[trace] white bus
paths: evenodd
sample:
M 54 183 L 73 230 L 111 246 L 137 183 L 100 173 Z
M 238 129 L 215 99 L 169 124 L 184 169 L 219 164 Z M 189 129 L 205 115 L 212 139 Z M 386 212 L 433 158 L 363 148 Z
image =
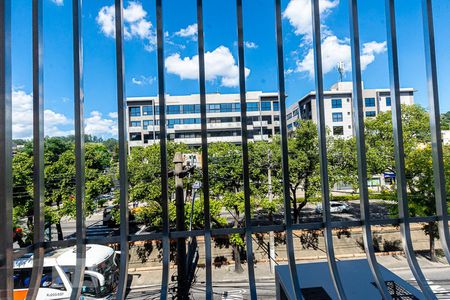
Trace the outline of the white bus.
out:
M 117 286 L 118 274 L 118 253 L 109 247 L 100 245 L 90 244 L 86 246 L 86 265 L 81 299 L 112 299 Z M 51 251 L 45 254 L 44 261 L 44 267 L 37 298 L 38 300 L 57 299 L 69 299 L 72 291 L 72 284 L 76 263 L 76 247 L 72 247 L 68 249 L 60 249 Z M 29 286 L 33 264 L 33 254 L 28 254 L 14 261 L 14 300 L 21 300 L 26 298 Z

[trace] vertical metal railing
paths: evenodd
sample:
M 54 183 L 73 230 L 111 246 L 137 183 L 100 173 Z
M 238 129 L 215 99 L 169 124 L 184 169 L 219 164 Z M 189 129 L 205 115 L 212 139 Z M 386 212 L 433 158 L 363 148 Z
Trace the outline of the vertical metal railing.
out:
M 72 286 L 73 289 L 71 295 L 71 300 L 79 300 L 84 280 L 84 275 L 86 255 L 86 237 L 85 214 L 85 155 L 84 132 L 84 107 L 83 74 L 83 51 L 82 28 L 82 0 L 74 0 L 72 5 L 73 27 L 73 69 L 74 91 L 74 106 L 75 128 L 75 168 L 76 172 L 75 177 L 76 189 L 75 193 L 76 207 L 76 264 Z
M 33 159 L 34 163 L 33 170 L 33 203 L 34 207 L 33 214 L 33 235 L 34 253 L 32 274 L 29 287 L 26 298 L 29 299 L 36 299 L 42 275 L 44 262 L 44 192 L 44 104 L 43 81 L 43 0 L 33 0 L 32 5 L 32 25 L 33 39 L 32 43 L 33 59 Z
M 120 270 L 117 294 L 117 299 L 121 300 L 125 298 L 126 294 L 128 275 L 129 249 L 129 226 L 128 217 L 129 213 L 128 202 L 128 176 L 127 153 L 127 135 L 126 102 L 125 77 L 125 72 L 123 38 L 124 31 L 123 26 L 123 0 L 115 0 L 115 26 L 116 66 L 116 73 L 117 79 L 116 83 L 117 89 L 118 126 L 119 150 L 119 179 L 120 193 L 119 198 L 120 220 Z
M 0 221 L 0 235 L 3 239 L 0 243 L 0 299 L 12 299 L 13 285 L 13 248 L 12 225 L 12 209 L 13 205 L 12 194 L 12 108 L 11 73 L 11 0 L 0 1 Z
M 277 69 L 279 99 L 280 121 L 281 144 L 282 162 L 283 193 L 284 207 L 284 214 L 286 230 L 285 232 L 286 238 L 286 245 L 291 281 L 294 293 L 296 299 L 303 299 L 301 291 L 295 257 L 292 229 L 291 201 L 289 185 L 288 142 L 286 111 L 286 96 L 284 72 L 284 63 L 283 40 L 281 5 L 281 0 L 275 0 L 275 11 L 277 54 L 277 61 L 278 71 Z
M 384 280 L 380 272 L 378 263 L 377 263 L 374 251 L 372 231 L 370 221 L 370 213 L 369 198 L 367 178 L 367 169 L 366 148 L 364 134 L 364 120 L 363 93 L 361 69 L 360 50 L 359 24 L 358 17 L 358 0 L 349 0 L 350 33 L 352 65 L 353 87 L 353 127 L 355 131 L 357 152 L 358 170 L 358 178 L 360 201 L 360 215 L 362 226 L 364 249 L 367 257 L 368 263 L 377 287 L 381 295 L 384 300 L 392 299 Z
M 437 299 L 428 284 L 424 275 L 417 261 L 413 248 L 410 230 L 410 217 L 409 213 L 406 183 L 404 150 L 403 139 L 403 132 L 401 111 L 400 86 L 398 59 L 397 37 L 395 13 L 395 0 L 386 0 L 386 19 L 387 29 L 390 85 L 390 89 L 392 102 L 392 116 L 394 143 L 394 151 L 396 170 L 396 178 L 397 192 L 399 216 L 401 220 L 400 225 L 400 229 L 403 245 L 409 266 L 414 276 L 424 295 L 428 299 Z
M 161 292 L 161 299 L 167 299 L 169 275 L 170 253 L 170 239 L 169 214 L 168 201 L 169 197 L 168 192 L 168 183 L 167 146 L 166 117 L 165 88 L 165 80 L 164 73 L 165 69 L 164 64 L 164 42 L 163 19 L 163 13 L 162 0 L 156 0 L 157 35 L 157 50 L 158 72 L 158 92 L 159 102 L 160 124 L 160 145 L 161 167 L 161 204 L 162 208 L 163 258 L 163 266 Z
M 235 233 L 245 233 L 250 295 L 253 300 L 257 298 L 252 242 L 252 231 L 268 232 L 273 230 L 273 226 L 252 226 L 251 220 L 246 93 L 244 50 L 243 0 L 236 0 L 239 78 L 241 111 L 244 198 L 245 206 L 245 228 L 222 228 L 218 230 L 211 228 L 208 160 L 207 113 L 203 12 L 203 0 L 197 0 L 197 10 L 202 161 L 205 229 L 194 232 L 177 232 L 177 236 L 205 236 L 206 277 L 206 299 L 213 299 L 213 292 L 211 242 L 212 236 Z M 12 118 L 11 63 L 11 0 L 2 0 L 0 4 L 0 221 L 0 299 L 13 299 L 12 178 Z M 42 273 L 44 248 L 43 238 L 44 230 L 44 152 L 43 41 L 43 0 L 32 0 L 33 62 L 33 108 L 34 210 L 33 271 L 27 299 L 36 299 Z M 85 268 L 86 244 L 90 239 L 86 237 L 84 206 L 85 197 L 83 64 L 81 23 L 82 17 L 82 0 L 74 0 L 72 5 L 73 23 L 73 41 L 75 129 L 76 199 L 76 240 L 46 243 L 45 247 L 56 245 L 76 245 L 77 258 L 71 299 L 79 299 L 82 289 Z M 396 168 L 399 219 L 389 223 L 394 224 L 399 220 L 402 239 L 409 266 L 426 299 L 436 299 L 417 261 L 412 244 L 405 173 L 405 164 L 401 115 L 400 88 L 394 0 L 386 0 L 389 69 Z M 357 0 L 349 0 L 353 79 L 353 96 L 354 124 L 357 146 L 361 217 L 365 252 L 373 277 L 383 299 L 391 299 L 379 269 L 373 247 L 371 226 L 378 223 L 370 218 L 367 179 L 367 166 L 365 150 L 363 104 Z M 94 241 L 105 244 L 112 240 L 120 243 L 121 257 L 117 299 L 124 299 L 127 291 L 129 248 L 127 154 L 127 136 L 124 49 L 123 0 L 115 0 L 115 38 L 116 54 L 120 192 L 120 237 Z M 428 91 L 437 214 L 437 218 L 425 217 L 420 220 L 438 220 L 440 236 L 445 254 L 450 263 L 448 218 L 442 148 L 432 5 L 432 0 L 422 0 Z M 132 240 L 147 240 L 150 236 L 156 239 L 162 238 L 163 248 L 161 298 L 167 300 L 169 289 L 170 245 L 168 171 L 165 84 L 163 13 L 162 0 L 156 0 L 157 63 L 160 130 L 162 235 L 132 236 Z M 311 0 L 316 93 L 318 106 L 319 140 L 321 160 L 321 177 L 324 214 L 322 222 L 318 222 L 312 227 L 324 229 L 326 247 L 331 276 L 339 298 L 347 299 L 335 260 L 332 239 L 332 230 L 336 223 L 331 222 L 324 114 L 324 97 L 322 69 L 319 0 Z M 289 268 L 295 299 L 302 299 L 301 287 L 296 266 L 292 229 L 306 229 L 310 224 L 293 224 L 289 185 L 288 142 L 286 111 L 286 91 L 285 87 L 281 0 L 275 0 L 275 17 L 277 54 L 283 187 L 285 222 L 286 245 Z M 339 225 L 348 224 L 355 227 L 361 224 L 342 221 Z
M 236 3 L 237 23 L 238 37 L 238 57 L 239 77 L 240 99 L 241 112 L 240 116 L 241 124 L 242 146 L 243 181 L 244 197 L 245 225 L 246 252 L 249 286 L 251 299 L 257 299 L 257 295 L 256 288 L 254 268 L 253 253 L 252 225 L 251 222 L 252 218 L 251 214 L 250 191 L 249 168 L 248 131 L 247 133 L 247 105 L 246 96 L 245 73 L 244 46 L 243 20 L 242 7 L 242 0 L 237 0 Z M 262 120 L 260 125 L 262 129 Z
M 447 200 L 447 196 L 445 184 L 444 165 L 440 121 L 440 116 L 439 101 L 436 56 L 433 18 L 432 0 L 422 0 L 423 26 L 425 49 L 425 56 L 429 103 L 430 107 L 430 118 L 431 140 L 433 162 L 434 182 L 435 192 L 436 210 L 438 221 L 439 234 L 442 248 L 449 264 L 450 262 L 450 235 L 448 221 L 449 223 Z
M 206 299 L 212 299 L 213 297 L 212 281 L 211 236 L 211 226 L 209 184 L 208 146 L 207 135 L 207 116 L 205 68 L 204 30 L 203 23 L 203 0 L 197 0 L 197 15 L 198 37 L 199 72 L 200 111 L 201 127 L 201 141 L 202 163 L 202 186 L 204 206 L 204 227 L 205 231 L 204 235 L 205 247 L 205 264 L 206 294 Z
M 316 96 L 318 132 L 319 144 L 319 152 L 320 170 L 321 186 L 323 217 L 323 221 L 325 226 L 324 231 L 324 238 L 327 257 L 330 273 L 338 298 L 342 300 L 347 299 L 341 280 L 335 257 L 333 243 L 333 236 L 331 222 L 329 179 L 328 173 L 327 142 L 327 137 L 325 121 L 325 108 L 323 82 L 322 61 L 320 20 L 319 1 L 315 0 L 311 0 L 312 28 L 313 45 L 314 53 L 314 63 Z

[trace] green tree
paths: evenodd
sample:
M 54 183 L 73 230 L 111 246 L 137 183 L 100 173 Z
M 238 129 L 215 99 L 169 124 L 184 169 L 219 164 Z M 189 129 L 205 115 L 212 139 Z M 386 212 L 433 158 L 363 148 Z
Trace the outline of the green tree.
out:
M 153 144 L 146 147 L 132 147 L 128 162 L 129 190 L 129 202 L 145 203 L 146 205 L 136 210 L 136 216 L 139 221 L 143 221 L 148 226 L 154 229 L 161 229 L 162 224 L 161 187 L 161 169 L 160 148 L 160 144 Z M 188 153 L 195 152 L 184 144 L 169 142 L 167 145 L 167 150 L 168 170 L 173 170 L 174 166 L 173 159 L 175 152 Z M 171 201 L 169 205 L 170 213 L 170 218 L 173 224 L 176 218 L 174 205 Z M 173 178 L 169 178 L 168 184 L 170 196 L 174 193 L 174 182 Z M 187 177 L 185 181 L 186 186 L 192 183 L 196 177 L 192 177 L 189 181 Z
M 57 160 L 45 168 L 45 182 L 46 214 L 51 223 L 56 225 L 59 241 L 64 238 L 61 225 L 61 219 L 64 217 L 75 218 L 76 212 L 75 189 L 75 154 L 73 147 L 61 154 Z M 104 145 L 96 143 L 87 143 L 85 150 L 85 174 L 86 178 L 85 201 L 85 206 L 86 216 L 90 215 L 94 212 L 95 206 L 95 198 L 110 191 L 113 184 L 112 177 L 107 172 L 111 164 L 111 156 Z
M 432 163 L 432 152 L 431 147 L 428 143 L 427 145 L 417 147 L 416 149 L 410 152 L 405 161 L 406 169 L 407 186 L 409 193 L 409 198 L 411 203 L 410 207 L 412 215 L 423 216 L 435 215 L 436 209 L 434 183 L 434 177 Z M 422 228 L 429 237 L 430 254 L 431 260 L 436 261 L 435 239 L 439 237 L 438 230 L 436 222 L 429 222 Z M 450 150 L 448 146 L 443 147 L 444 159 L 444 170 L 446 178 L 450 178 Z M 446 186 L 446 190 L 450 190 L 450 181 L 447 179 Z
M 436 209 L 435 205 L 434 182 L 430 141 L 429 114 L 421 107 L 417 105 L 402 106 L 402 116 L 405 162 L 405 168 L 407 191 L 408 191 L 410 215 L 415 216 L 427 216 L 435 214 Z M 393 138 L 392 113 L 389 111 L 384 113 L 380 113 L 376 118 L 366 120 L 366 134 L 368 171 L 373 175 L 381 174 L 386 171 L 395 172 L 394 145 Z M 434 242 L 438 235 L 435 222 L 430 222 L 423 226 L 423 229 L 430 239 L 430 251 L 432 259 L 435 260 L 435 249 Z M 444 147 L 445 165 L 447 181 L 448 186 L 449 170 L 449 160 L 448 147 Z M 392 212 L 397 213 L 397 207 L 393 207 Z
M 311 120 L 301 122 L 299 127 L 294 132 L 288 142 L 289 156 L 289 172 L 290 176 L 289 181 L 289 185 L 291 193 L 291 199 L 293 202 L 293 214 L 294 222 L 299 222 L 299 212 L 308 202 L 311 198 L 319 192 L 320 184 L 319 162 L 318 139 L 318 133 L 316 125 Z M 304 198 L 299 204 L 297 193 L 300 188 L 304 193 Z
M 241 147 L 230 143 L 221 142 L 210 144 L 208 149 L 209 159 L 209 177 L 211 191 L 215 199 L 221 201 L 223 206 L 233 218 L 233 227 L 237 228 L 243 226 L 244 199 L 244 195 L 242 191 L 242 154 Z M 242 272 L 241 257 L 245 244 L 242 236 L 238 234 L 234 234 L 228 238 L 232 246 L 233 254 L 235 262 L 235 271 Z
M 328 142 L 327 153 L 329 168 L 330 187 L 331 187 L 338 183 L 344 183 L 352 186 L 354 191 L 358 189 L 358 164 L 356 150 L 356 138 L 350 138 L 330 137 Z
M 440 119 L 441 125 L 441 130 L 450 130 L 450 111 L 441 114 L 441 121 Z

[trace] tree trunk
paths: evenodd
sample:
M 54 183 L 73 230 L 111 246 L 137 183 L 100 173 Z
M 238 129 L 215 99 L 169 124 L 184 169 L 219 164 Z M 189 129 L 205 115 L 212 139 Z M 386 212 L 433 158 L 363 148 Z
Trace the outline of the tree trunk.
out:
M 296 189 L 292 189 L 293 195 L 293 223 L 297 223 L 298 221 L 298 209 L 297 204 Z
M 235 272 L 240 273 L 244 272 L 243 271 L 242 264 L 240 256 L 240 250 L 238 245 L 232 244 L 232 248 L 234 256 L 235 264 Z M 236 217 L 234 221 L 234 227 L 237 228 L 239 227 L 239 211 L 237 206 L 234 207 L 235 211 L 235 215 Z M 245 225 L 248 226 L 248 224 Z
M 58 236 L 58 240 L 60 240 L 60 241 L 64 239 L 64 238 L 61 225 L 61 221 L 60 220 L 55 224 L 56 226 Z
M 235 266 L 235 272 L 240 273 L 244 272 L 243 271 L 240 255 L 239 247 L 238 246 L 233 244 L 232 247 L 234 256 Z
M 430 254 L 430 260 L 434 262 L 438 261 L 437 260 L 436 254 L 435 243 L 434 226 L 435 226 L 434 222 L 431 222 L 428 224 L 429 228 L 429 236 Z

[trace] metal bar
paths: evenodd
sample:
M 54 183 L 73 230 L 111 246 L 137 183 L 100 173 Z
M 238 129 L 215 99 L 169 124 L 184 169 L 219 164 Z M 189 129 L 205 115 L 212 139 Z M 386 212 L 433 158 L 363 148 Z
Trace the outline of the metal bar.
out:
M 123 0 L 115 0 L 115 35 L 116 57 L 116 72 L 117 80 L 116 84 L 117 90 L 118 127 L 119 149 L 119 179 L 120 193 L 119 197 L 120 219 L 120 266 L 119 279 L 117 291 L 117 299 L 124 299 L 126 295 L 128 275 L 129 251 L 129 246 L 128 239 L 129 235 L 128 206 L 128 186 L 127 153 L 126 99 L 125 80 L 125 68 L 123 44 Z
M 384 300 L 392 299 L 380 271 L 375 255 L 373 243 L 372 231 L 370 223 L 370 209 L 367 179 L 367 166 L 366 151 L 364 133 L 364 125 L 362 83 L 360 53 L 360 43 L 358 13 L 358 4 L 357 0 L 349 0 L 350 25 L 351 43 L 352 70 L 353 82 L 353 125 L 356 135 L 356 140 L 358 164 L 358 175 L 360 198 L 360 216 L 362 223 L 364 249 L 367 257 L 368 263 L 377 287 L 381 295 Z
M 318 126 L 320 173 L 322 199 L 324 231 L 324 239 L 328 264 L 334 287 L 337 293 L 338 298 L 342 300 L 347 299 L 339 273 L 335 258 L 333 243 L 333 237 L 331 225 L 330 194 L 329 186 L 328 167 L 327 149 L 326 144 L 327 142 L 324 109 L 324 98 L 323 81 L 322 62 L 320 20 L 319 0 L 311 0 L 311 5 L 313 41 L 315 73 L 316 104 L 317 110 L 317 120 Z
M 242 0 L 236 0 L 237 25 L 238 33 L 238 56 L 239 78 L 240 100 L 241 111 L 240 114 L 241 127 L 242 145 L 243 184 L 244 192 L 245 229 L 246 245 L 246 253 L 248 272 L 249 287 L 251 299 L 257 299 L 253 255 L 253 243 L 252 234 L 250 193 L 249 170 L 248 138 L 247 125 L 247 109 L 245 77 L 244 41 L 243 26 Z
M 205 77 L 204 38 L 203 15 L 203 0 L 197 0 L 197 15 L 198 37 L 199 72 L 200 109 L 201 119 L 201 135 L 202 167 L 202 187 L 204 204 L 205 254 L 206 275 L 205 273 L 206 281 L 206 299 L 213 299 L 212 278 L 212 264 L 211 241 L 211 228 L 209 184 L 208 150 L 207 139 L 207 129 L 206 88 Z
M 424 276 L 415 256 L 412 243 L 410 232 L 409 214 L 406 184 L 403 139 L 403 133 L 401 117 L 400 87 L 396 32 L 395 9 L 395 0 L 386 0 L 386 18 L 387 26 L 389 69 L 391 98 L 393 103 L 392 108 L 392 115 L 394 142 L 394 151 L 396 167 L 397 188 L 399 217 L 404 220 L 400 224 L 400 230 L 402 237 L 402 241 L 409 266 L 414 276 L 424 295 L 428 299 L 436 299 Z
M 286 94 L 285 89 L 284 66 L 283 40 L 282 31 L 281 4 L 281 0 L 275 0 L 275 12 L 276 30 L 277 52 L 278 77 L 279 95 L 280 126 L 281 140 L 282 166 L 283 188 L 283 193 L 285 214 L 286 238 L 286 245 L 290 275 L 295 297 L 297 299 L 303 299 L 300 287 L 300 284 L 296 265 L 292 229 L 292 223 L 291 206 L 289 184 L 288 146 L 288 144 L 286 110 Z
M 11 0 L 0 1 L 0 221 L 0 235 L 2 238 L 0 245 L 0 299 L 12 299 L 13 295 L 13 263 L 12 210 L 13 203 L 12 192 L 12 108 L 11 81 Z
M 82 24 L 82 0 L 77 0 L 73 2 L 72 10 L 73 14 L 73 41 L 74 103 L 75 131 L 75 165 L 76 173 L 75 177 L 76 189 L 75 195 L 76 201 L 76 258 L 77 258 L 72 287 L 71 299 L 74 300 L 80 299 L 81 291 L 84 279 L 84 274 L 86 255 L 86 245 L 85 240 L 86 236 L 85 215 L 85 156 L 84 133 L 84 103 L 83 80 L 83 59 Z
M 157 37 L 157 49 L 158 71 L 158 87 L 160 122 L 160 145 L 161 167 L 161 202 L 162 210 L 163 256 L 163 266 L 161 290 L 161 299 L 167 299 L 169 275 L 170 251 L 170 239 L 169 235 L 170 231 L 169 224 L 168 193 L 168 180 L 167 150 L 166 114 L 165 92 L 164 63 L 164 42 L 163 19 L 163 13 L 162 0 L 156 0 Z
M 448 262 L 450 264 L 450 252 L 449 248 L 450 242 L 450 235 L 448 221 L 449 221 L 448 212 L 444 170 L 443 151 L 442 146 L 440 122 L 440 116 L 436 57 L 432 4 L 431 0 L 422 0 L 423 25 L 424 27 L 425 56 L 428 90 L 428 95 L 430 107 L 430 118 L 431 140 L 433 162 L 434 182 L 435 191 L 436 211 L 437 215 L 440 219 L 438 222 L 439 233 L 441 244 Z
M 32 25 L 33 39 L 32 43 L 33 59 L 33 158 L 34 162 L 33 181 L 33 190 L 34 196 L 33 203 L 34 207 L 33 218 L 33 243 L 34 247 L 33 266 L 29 287 L 26 298 L 29 299 L 36 299 L 40 284 L 43 270 L 44 258 L 44 211 L 44 109 L 43 86 L 43 0 L 33 0 L 32 5 Z

